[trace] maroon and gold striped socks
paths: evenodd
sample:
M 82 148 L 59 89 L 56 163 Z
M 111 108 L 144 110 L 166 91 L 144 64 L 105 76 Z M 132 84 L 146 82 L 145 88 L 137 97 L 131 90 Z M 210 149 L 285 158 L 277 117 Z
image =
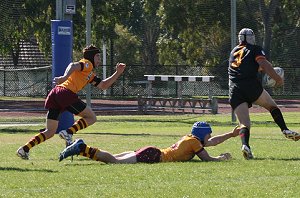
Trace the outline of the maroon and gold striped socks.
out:
M 29 152 L 30 149 L 35 146 L 45 141 L 46 139 L 46 135 L 45 137 L 44 133 L 40 133 L 36 135 L 32 138 L 31 138 L 29 142 L 27 142 L 23 148 L 25 152 Z
M 80 149 L 81 150 L 80 155 L 83 156 L 87 157 L 93 160 L 98 161 L 97 158 L 97 154 L 100 150 L 100 149 L 93 147 L 87 146 L 89 145 L 84 144 Z
M 68 130 L 67 128 L 67 133 L 71 134 L 75 134 L 77 131 L 85 128 L 89 126 L 88 125 L 85 119 L 83 118 L 82 118 L 78 120 L 73 124 L 75 125 L 71 126 Z

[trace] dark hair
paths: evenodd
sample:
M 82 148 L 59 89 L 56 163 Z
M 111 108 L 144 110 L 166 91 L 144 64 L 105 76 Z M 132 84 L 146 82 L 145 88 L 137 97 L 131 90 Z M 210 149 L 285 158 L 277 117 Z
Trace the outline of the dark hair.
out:
M 100 53 L 100 50 L 96 47 L 94 45 L 90 45 L 86 47 L 83 50 L 83 57 L 88 60 L 94 65 L 92 66 L 96 66 L 94 64 L 94 56 L 98 53 Z

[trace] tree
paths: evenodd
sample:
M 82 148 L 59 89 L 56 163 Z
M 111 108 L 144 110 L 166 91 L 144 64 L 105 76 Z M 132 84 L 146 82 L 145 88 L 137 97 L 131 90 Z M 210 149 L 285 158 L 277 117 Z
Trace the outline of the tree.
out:
M 156 44 L 158 40 L 161 31 L 160 26 L 160 18 L 157 14 L 160 8 L 161 0 L 132 0 L 132 2 L 126 5 L 130 5 L 127 11 L 127 16 L 121 20 L 122 25 L 124 25 L 128 30 L 130 32 L 135 36 L 136 36 L 141 43 L 139 50 L 141 52 L 142 62 L 145 65 L 158 65 L 157 45 Z
M 1 48 L 0 49 L 2 55 L 11 55 L 12 57 L 14 66 L 18 65 L 18 60 L 20 49 L 20 42 L 25 39 L 29 37 L 30 33 L 28 32 L 28 28 L 25 23 L 20 23 L 26 16 L 26 9 L 21 5 L 25 2 L 23 1 L 11 0 L 13 1 L 1 1 L 0 4 L 0 11 L 1 15 L 4 14 L 0 18 L 0 23 L 2 24 L 0 27 Z
M 163 4 L 164 10 L 162 18 L 163 18 L 163 25 L 166 29 L 162 38 L 160 48 L 161 46 L 160 53 L 161 61 L 174 64 L 178 60 L 163 60 L 162 57 L 168 57 L 168 54 L 174 54 L 169 58 L 176 57 L 181 57 L 179 61 L 190 65 L 213 66 L 223 61 L 227 50 L 229 50 L 230 38 L 230 18 L 225 16 L 230 16 L 230 7 L 227 1 L 216 1 L 218 0 L 210 1 L 200 0 L 192 1 L 170 0 L 164 0 Z M 172 49 L 168 46 L 169 42 L 174 48 Z
M 263 47 L 266 53 L 267 58 L 271 57 L 270 56 L 271 42 L 272 34 L 272 30 L 273 20 L 274 14 L 279 2 L 279 0 L 271 0 L 269 3 L 269 7 L 266 5 L 264 0 L 259 0 L 259 4 L 263 21 L 264 29 L 264 36 Z
M 300 65 L 300 59 L 299 55 L 300 45 L 300 27 L 299 29 L 300 21 L 300 13 L 299 9 L 300 5 L 300 1 L 294 0 L 282 0 L 276 10 L 274 16 L 274 24 L 272 28 L 272 39 L 271 41 L 272 45 L 272 49 L 271 53 L 272 61 L 279 66 L 293 66 Z

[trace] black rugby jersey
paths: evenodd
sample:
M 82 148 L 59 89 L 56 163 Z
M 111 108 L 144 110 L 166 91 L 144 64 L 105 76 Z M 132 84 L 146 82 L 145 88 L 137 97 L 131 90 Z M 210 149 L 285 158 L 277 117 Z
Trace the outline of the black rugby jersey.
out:
M 229 79 L 233 82 L 239 82 L 252 79 L 257 79 L 258 69 L 259 69 L 259 65 L 257 62 L 258 59 L 263 58 L 265 59 L 265 54 L 263 50 L 260 46 L 247 44 L 248 45 L 239 45 L 237 46 L 231 51 L 229 59 L 229 65 L 228 69 Z

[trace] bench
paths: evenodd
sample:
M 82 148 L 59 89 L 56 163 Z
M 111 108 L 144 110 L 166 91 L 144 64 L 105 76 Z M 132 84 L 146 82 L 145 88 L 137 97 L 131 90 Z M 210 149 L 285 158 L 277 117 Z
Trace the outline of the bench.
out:
M 167 75 L 144 75 L 147 79 L 147 91 L 148 97 L 143 97 L 139 96 L 138 101 L 139 111 L 145 113 L 151 110 L 163 110 L 161 111 L 170 110 L 174 113 L 177 110 L 184 112 L 198 113 L 200 109 L 203 112 L 208 111 L 214 114 L 218 114 L 218 103 L 216 98 L 212 97 L 210 82 L 216 77 L 214 76 L 189 76 Z M 182 98 L 182 81 L 196 82 L 200 82 L 198 81 L 204 82 L 209 84 L 208 99 L 202 98 Z M 152 85 L 153 81 L 177 81 L 177 91 L 176 89 L 177 96 L 176 98 L 166 97 L 152 97 L 153 89 Z
M 186 112 L 191 113 L 198 113 L 202 112 L 203 113 L 206 111 L 216 114 L 218 113 L 218 106 L 217 99 L 213 97 L 212 99 L 196 98 L 173 98 L 153 97 L 139 97 L 138 100 L 138 104 L 139 112 L 143 113 L 147 113 L 148 111 L 159 110 L 164 111 L 162 112 L 170 111 L 174 113 L 175 113 L 176 110 L 181 112 L 184 113 Z

